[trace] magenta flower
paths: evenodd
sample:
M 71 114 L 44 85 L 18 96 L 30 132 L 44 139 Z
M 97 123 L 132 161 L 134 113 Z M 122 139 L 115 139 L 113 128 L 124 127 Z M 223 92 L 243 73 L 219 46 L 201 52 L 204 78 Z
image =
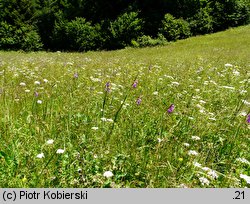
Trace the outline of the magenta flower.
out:
M 139 105 L 140 105 L 142 101 L 141 97 L 138 97 L 136 101 L 136 104 Z
M 35 97 L 38 97 L 39 93 L 38 95 L 38 92 L 35 91 L 34 93 Z
M 78 73 L 74 73 L 74 78 L 78 78 Z
M 134 88 L 136 88 L 138 84 L 138 80 L 135 80 L 132 86 Z
M 248 114 L 247 119 L 247 123 L 250 123 L 250 114 Z
M 107 82 L 105 86 L 105 90 L 108 92 L 110 92 L 111 88 L 111 86 L 110 82 Z
M 174 109 L 175 105 L 174 107 L 174 104 L 171 104 L 167 111 L 168 113 L 172 113 Z

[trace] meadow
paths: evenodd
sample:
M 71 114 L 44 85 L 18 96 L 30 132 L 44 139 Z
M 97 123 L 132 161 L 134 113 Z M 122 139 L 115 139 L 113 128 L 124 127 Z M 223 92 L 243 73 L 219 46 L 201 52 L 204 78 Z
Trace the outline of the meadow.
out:
M 148 48 L 128 48 L 116 51 L 89 52 L 85 53 L 41 52 L 28 53 L 20 52 L 0 52 L 0 187 L 68 187 L 83 188 L 87 187 L 138 188 L 174 188 L 183 187 L 193 188 L 250 187 L 250 26 L 244 26 L 209 35 L 193 37 L 160 47 Z

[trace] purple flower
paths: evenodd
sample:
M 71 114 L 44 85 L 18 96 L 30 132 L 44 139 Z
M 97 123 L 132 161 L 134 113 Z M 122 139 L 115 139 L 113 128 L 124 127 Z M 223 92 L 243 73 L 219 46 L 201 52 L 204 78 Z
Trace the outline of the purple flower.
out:
M 78 78 L 78 73 L 74 73 L 74 78 Z
M 136 88 L 138 83 L 138 80 L 135 80 L 132 86 L 134 88 Z
M 107 92 L 110 92 L 111 87 L 109 86 L 111 86 L 110 82 L 107 82 L 105 86 Z
M 171 104 L 167 111 L 168 113 L 172 113 L 174 109 L 175 105 L 174 107 L 174 104 Z
M 247 119 L 247 123 L 250 123 L 250 114 L 248 114 Z
M 136 101 L 136 104 L 139 105 L 140 105 L 142 101 L 141 97 L 138 97 Z
M 38 95 L 38 92 L 35 91 L 34 93 L 35 97 L 38 97 L 39 93 Z

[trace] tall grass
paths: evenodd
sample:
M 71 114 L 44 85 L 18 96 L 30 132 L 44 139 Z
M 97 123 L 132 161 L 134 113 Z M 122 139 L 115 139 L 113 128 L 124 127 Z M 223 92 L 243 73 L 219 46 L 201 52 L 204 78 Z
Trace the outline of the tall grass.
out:
M 130 48 L 118 51 L 106 52 L 71 53 L 36 53 L 0 52 L 0 187 L 167 187 L 249 187 L 250 165 L 250 125 L 247 120 L 250 112 L 250 55 L 250 26 L 245 26 L 219 33 L 187 39 L 161 47 L 137 49 Z M 171 111 L 167 111 L 172 103 L 175 108 Z

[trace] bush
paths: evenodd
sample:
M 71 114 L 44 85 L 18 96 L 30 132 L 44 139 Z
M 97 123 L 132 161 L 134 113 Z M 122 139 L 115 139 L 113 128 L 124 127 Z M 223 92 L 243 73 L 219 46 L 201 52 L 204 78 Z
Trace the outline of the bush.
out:
M 186 21 L 182 19 L 175 19 L 171 14 L 167 14 L 164 16 L 164 20 L 162 22 L 162 26 L 159 30 L 160 34 L 161 34 L 169 41 L 175 41 L 179 39 L 183 39 L 188 37 L 191 36 L 191 32 L 190 30 L 189 23 Z
M 109 31 L 110 35 L 109 40 L 109 48 L 114 49 L 123 48 L 131 43 L 131 40 L 135 39 L 139 36 L 141 35 L 143 21 L 137 17 L 139 13 L 135 12 L 131 12 L 129 13 L 125 13 L 117 18 L 114 22 L 110 22 Z
M 159 34 L 157 38 L 153 38 L 149 36 L 144 35 L 140 37 L 137 38 L 137 40 L 132 40 L 131 43 L 133 47 L 149 47 L 161 45 L 166 45 L 168 43 L 164 36 L 161 34 Z
M 95 42 L 98 36 L 98 32 L 96 31 L 95 27 L 92 26 L 90 22 L 85 22 L 87 21 L 83 18 L 76 18 L 76 19 L 68 23 L 67 23 L 65 28 L 67 40 L 69 41 L 70 49 L 76 50 L 74 49 L 76 49 L 80 51 L 86 51 L 96 49 L 97 46 Z
M 43 45 L 41 41 L 40 37 L 37 32 L 34 28 L 35 27 L 27 25 L 23 25 L 20 27 L 14 26 L 9 24 L 5 22 L 1 22 L 0 25 L 0 49 L 15 50 L 34 51 L 39 50 L 41 49 Z
M 201 8 L 198 12 L 198 13 L 193 16 L 193 17 L 188 20 L 190 25 L 191 31 L 194 35 L 201 34 L 211 33 L 213 30 L 213 19 L 211 15 L 210 17 L 210 8 L 208 7 L 204 8 Z
M 249 7 L 250 5 L 249 0 L 225 0 L 223 1 L 211 1 L 210 6 L 212 10 L 211 11 L 211 15 L 213 16 L 214 22 L 213 26 L 215 31 L 223 30 L 228 28 L 246 24 L 249 22 L 250 13 L 250 9 Z
M 5 22 L 1 22 L 0 25 L 0 49 L 14 49 L 16 45 L 18 40 L 16 39 L 14 33 L 15 35 L 15 27 L 14 27 L 9 24 Z

